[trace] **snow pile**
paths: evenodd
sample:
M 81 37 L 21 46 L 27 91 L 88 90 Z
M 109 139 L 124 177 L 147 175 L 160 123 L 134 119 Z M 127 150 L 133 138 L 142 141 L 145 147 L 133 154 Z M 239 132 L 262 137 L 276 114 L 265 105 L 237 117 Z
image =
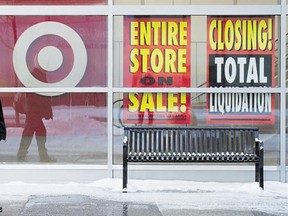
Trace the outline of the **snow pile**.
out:
M 250 210 L 261 211 L 269 213 L 283 213 L 288 212 L 288 183 L 270 182 L 265 182 L 265 190 L 262 190 L 257 183 L 229 183 L 201 182 L 183 181 L 161 180 L 129 180 L 128 189 L 128 193 L 122 193 L 122 179 L 102 179 L 89 184 L 70 183 L 66 184 L 31 184 L 20 182 L 12 182 L 4 184 L 0 184 L 1 189 L 0 200 L 4 201 L 19 200 L 24 200 L 34 195 L 45 196 L 76 194 L 86 195 L 96 199 L 105 199 L 124 202 L 155 203 L 162 210 L 173 208 L 190 209 L 225 209 Z

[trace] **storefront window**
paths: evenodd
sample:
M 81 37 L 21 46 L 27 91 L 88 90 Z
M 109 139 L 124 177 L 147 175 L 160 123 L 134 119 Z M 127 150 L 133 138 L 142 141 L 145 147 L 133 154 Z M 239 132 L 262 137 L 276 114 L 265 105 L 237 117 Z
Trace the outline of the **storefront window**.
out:
M 0 5 L 93 5 L 97 4 L 98 5 L 102 5 L 107 4 L 107 0 L 80 0 L 82 1 L 74 0 L 36 0 L 38 1 L 32 0 L 0 0 Z
M 28 87 L 107 87 L 107 16 L 0 16 L 0 26 L 1 32 L 0 39 L 0 65 L 2 73 L 0 87 L 17 87 L 21 86 Z M 47 71 L 45 80 L 35 77 L 32 73 L 33 69 L 37 67 L 36 62 L 43 70 Z
M 67 93 L 56 96 L 52 96 L 48 92 L 44 96 L 38 93 L 33 93 L 1 93 L 1 98 L 7 129 L 7 138 L 6 142 L 0 145 L 0 162 L 36 163 L 40 162 L 46 162 L 82 164 L 107 164 L 107 93 Z M 22 97 L 24 113 L 20 113 L 22 108 L 17 109 L 12 105 L 15 97 Z
M 119 16 L 114 19 L 115 23 L 114 48 L 114 86 L 119 87 L 192 87 L 192 85 L 203 85 L 200 87 L 205 87 L 205 74 L 201 73 L 197 79 L 190 79 L 194 72 L 196 74 L 195 68 L 202 72 L 206 66 L 205 57 L 205 52 L 203 52 L 197 57 L 199 65 L 197 66 L 193 65 L 195 58 L 190 59 L 194 50 L 205 48 L 205 39 L 196 44 L 191 41 L 191 20 L 190 16 L 179 16 L 147 17 L 132 17 L 128 16 L 125 18 Z M 165 26 L 172 21 L 174 23 L 179 22 L 181 26 L 181 38 L 177 39 L 173 36 L 164 38 L 165 33 L 159 33 L 157 40 L 151 36 L 152 31 L 146 38 L 142 37 L 138 39 L 138 30 L 142 32 L 138 27 L 134 26 L 134 34 L 130 35 L 130 30 L 132 23 L 148 23 L 152 21 L 156 23 L 163 22 Z M 199 34 L 204 33 L 200 30 L 201 33 L 197 32 L 195 38 L 200 38 Z M 135 40 L 131 43 L 132 36 Z M 163 29 L 167 28 L 163 26 Z
M 216 1 L 212 0 L 160 0 L 154 1 L 156 0 L 114 0 L 114 4 L 117 5 L 274 5 L 279 4 L 279 1 L 275 0 L 257 0 L 253 1 L 245 0 L 220 0 Z
M 114 111 L 121 110 L 114 114 L 115 129 L 115 135 L 121 134 L 121 124 L 128 125 L 187 125 L 200 126 L 223 125 L 228 127 L 247 126 L 260 127 L 260 137 L 265 143 L 266 158 L 265 163 L 269 165 L 279 165 L 279 147 L 280 143 L 279 134 L 279 95 L 263 91 L 268 88 L 272 88 L 278 85 L 278 68 L 276 58 L 277 43 L 275 27 L 277 20 L 274 16 L 192 16 L 126 16 L 124 17 L 115 17 L 114 56 L 114 85 L 118 87 L 137 88 L 137 92 L 131 91 L 127 93 L 114 95 Z M 167 88 L 184 88 L 210 88 L 211 93 L 181 92 L 167 92 Z M 141 89 L 166 88 L 165 92 L 141 92 Z M 119 151 L 115 145 L 114 157 L 116 163 Z M 243 91 L 259 87 L 258 91 Z
M 52 88 L 60 90 L 56 92 L 47 92 L 43 91 L 37 92 L 32 91 L 25 93 L 3 93 L 1 99 L 3 103 L 5 119 L 7 119 L 8 134 L 6 145 L 1 146 L 2 162 L 25 162 L 29 163 L 42 162 L 107 164 L 107 93 L 66 93 L 62 88 L 87 87 L 107 87 L 107 16 L 0 16 L 0 28 L 2 32 L 0 43 L 0 64 L 2 71 L 0 87 Z M 14 101 L 22 101 L 17 103 Z

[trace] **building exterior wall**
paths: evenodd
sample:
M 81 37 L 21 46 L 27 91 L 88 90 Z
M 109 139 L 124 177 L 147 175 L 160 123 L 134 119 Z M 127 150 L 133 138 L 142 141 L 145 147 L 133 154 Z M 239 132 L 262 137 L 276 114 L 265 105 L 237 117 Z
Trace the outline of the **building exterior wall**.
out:
M 140 92 L 153 95 L 157 93 L 179 95 L 184 93 L 189 100 L 189 122 L 178 122 L 177 125 L 198 126 L 210 126 L 222 124 L 229 127 L 246 126 L 255 126 L 260 128 L 260 139 L 264 140 L 265 152 L 265 180 L 287 182 L 288 161 L 287 157 L 288 147 L 287 123 L 288 119 L 288 88 L 286 63 L 287 53 L 287 1 L 265 0 L 252 1 L 236 0 L 210 1 L 174 0 L 151 1 L 147 0 L 95 0 L 75 1 L 48 0 L 38 1 L 19 0 L 9 1 L 0 1 L 0 63 L 1 67 L 0 94 L 8 132 L 6 142 L 0 143 L 0 182 L 23 180 L 29 182 L 46 182 L 50 180 L 56 182 L 90 182 L 98 178 L 121 178 L 123 123 L 129 125 L 140 124 L 139 119 L 134 123 L 125 121 L 125 109 L 122 113 L 121 106 L 128 107 L 125 97 L 130 93 Z M 127 81 L 127 65 L 129 65 L 129 54 L 127 54 L 127 44 L 130 33 L 126 21 L 164 20 L 183 19 L 190 21 L 188 43 L 185 49 L 189 51 L 188 81 L 173 86 L 141 85 L 139 81 L 135 83 Z M 209 50 L 209 20 L 217 19 L 221 21 L 228 19 L 249 20 L 269 19 L 273 19 L 272 49 L 268 49 L 248 51 L 244 48 L 239 52 L 235 50 Z M 227 88 L 226 84 L 220 88 L 213 88 L 209 76 L 209 55 L 220 55 L 263 56 L 270 55 L 272 60 L 270 66 L 269 78 L 272 82 L 261 85 L 248 84 L 243 88 Z M 182 165 L 172 164 L 166 165 L 155 164 L 151 165 L 133 165 L 130 172 L 131 178 L 178 179 L 205 181 L 253 181 L 253 167 L 249 166 Z M 57 161 L 41 162 L 37 137 L 33 136 L 25 161 L 17 161 L 17 153 L 21 142 L 26 116 L 14 110 L 13 103 L 16 93 L 26 93 L 39 95 L 50 99 L 53 112 L 53 119 L 43 119 L 47 134 L 45 145 L 49 155 Z M 209 119 L 209 101 L 210 95 L 240 94 L 255 95 L 271 95 L 271 113 L 263 115 L 259 112 L 252 115 L 240 112 L 230 116 L 224 113 L 217 115 L 224 118 L 237 116 L 237 121 L 214 122 Z M 40 66 L 49 72 L 46 81 L 31 74 L 35 65 L 35 55 Z M 147 122 L 143 124 L 160 125 L 157 121 Z M 270 123 L 261 123 L 267 115 Z M 178 49 L 175 44 L 165 49 Z M 147 46 L 145 48 L 153 50 L 158 47 Z M 167 120 L 165 124 L 176 124 Z M 161 77 L 154 74 L 153 79 Z M 249 118 L 256 118 L 251 122 Z

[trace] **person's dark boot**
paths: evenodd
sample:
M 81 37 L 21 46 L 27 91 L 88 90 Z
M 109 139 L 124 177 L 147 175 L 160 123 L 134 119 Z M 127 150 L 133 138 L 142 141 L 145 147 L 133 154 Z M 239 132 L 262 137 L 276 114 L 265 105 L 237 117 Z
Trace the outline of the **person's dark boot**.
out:
M 45 144 L 46 138 L 42 137 L 42 138 L 37 137 L 36 140 L 37 140 L 38 150 L 39 154 L 40 162 L 56 162 L 56 159 L 52 158 L 48 155 L 47 150 L 45 146 Z
M 24 162 L 26 161 L 26 157 L 28 152 L 28 149 L 31 143 L 32 137 L 26 136 L 22 136 L 19 148 L 17 154 L 17 161 L 20 162 Z
M 44 156 L 46 157 L 40 157 L 40 162 L 56 162 L 56 159 L 54 158 L 52 158 L 48 155 Z

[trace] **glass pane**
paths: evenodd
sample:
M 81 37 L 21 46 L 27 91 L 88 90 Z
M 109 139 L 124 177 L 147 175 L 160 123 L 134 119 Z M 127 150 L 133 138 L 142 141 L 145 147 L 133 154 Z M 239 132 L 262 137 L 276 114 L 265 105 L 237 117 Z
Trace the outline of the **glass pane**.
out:
M 216 0 L 218 1 L 212 0 L 156 0 L 158 1 L 152 0 L 114 0 L 114 4 L 117 5 L 274 5 L 279 4 L 279 0 L 257 0 L 253 1 L 245 0 Z
M 107 93 L 68 93 L 55 96 L 51 96 L 47 92 L 45 96 L 35 93 L 15 93 L 2 93 L 1 98 L 5 120 L 7 127 L 7 141 L 0 145 L 0 162 L 24 162 L 28 163 L 49 162 L 54 162 L 49 159 L 56 160 L 56 163 L 91 164 L 107 164 Z M 17 106 L 21 107 L 21 102 L 23 109 L 16 109 L 20 112 L 16 112 L 13 103 L 16 94 L 20 102 Z
M 74 0 L 36 0 L 38 1 L 32 0 L 0 0 L 0 5 L 93 5 L 97 4 L 98 5 L 102 5 L 107 4 L 108 1 L 106 0 L 80 0 L 82 1 Z
M 113 102 L 113 163 L 116 164 L 122 164 L 123 140 L 123 126 L 124 128 L 123 119 L 123 109 L 124 111 L 123 104 L 123 94 L 119 93 L 115 93 L 114 95 Z
M 254 95 L 253 98 L 262 96 L 266 93 L 252 93 L 251 95 L 244 93 L 235 92 L 233 95 L 243 99 L 239 104 L 231 104 L 232 98 L 225 100 L 230 103 L 225 103 L 223 100 L 217 101 L 218 107 L 222 107 L 225 112 L 223 113 L 218 110 L 215 110 L 215 101 L 210 100 L 213 94 L 199 93 L 192 93 L 189 95 L 190 99 L 189 104 L 189 114 L 185 113 L 189 118 L 189 122 L 186 122 L 175 124 L 174 118 L 173 120 L 166 119 L 165 123 L 161 123 L 157 117 L 164 115 L 168 116 L 173 114 L 173 111 L 168 112 L 168 104 L 165 111 L 157 111 L 157 106 L 165 104 L 158 101 L 160 97 L 154 97 L 154 101 L 143 101 L 139 100 L 138 107 L 134 107 L 136 103 L 129 103 L 129 101 L 125 101 L 125 94 L 114 94 L 114 114 L 113 118 L 114 122 L 114 128 L 113 132 L 114 138 L 114 163 L 119 164 L 121 163 L 123 130 L 123 126 L 149 125 L 150 127 L 165 126 L 196 126 L 201 127 L 210 126 L 241 127 L 257 127 L 260 131 L 260 139 L 264 141 L 265 151 L 265 165 L 274 166 L 279 165 L 280 146 L 279 123 L 279 94 L 273 94 L 270 95 L 273 100 L 269 101 L 271 110 L 259 109 L 262 105 L 261 99 L 258 104 L 254 104 L 258 109 L 256 112 L 254 109 L 250 110 L 245 108 L 245 100 Z M 126 118 L 132 113 L 139 121 L 130 121 Z M 141 110 L 141 106 L 144 103 L 149 103 L 145 110 Z M 226 93 L 216 93 L 228 98 Z M 128 106 L 124 105 L 128 102 Z
M 0 40 L 0 65 L 2 72 L 0 86 L 11 87 L 25 86 L 29 87 L 94 87 L 99 86 L 103 87 L 107 86 L 107 16 L 0 16 L 0 27 L 1 31 Z M 39 68 L 46 72 L 46 79 L 37 77 L 33 73 L 34 68 Z
M 128 16 L 123 19 L 123 17 L 115 17 L 114 54 L 114 84 L 119 87 L 191 87 L 191 20 L 189 16 L 166 16 L 160 17 L 147 16 L 143 17 L 137 16 L 136 17 Z M 144 28 L 155 29 L 143 34 Z M 164 32 L 167 26 L 169 33 L 165 36 Z M 133 26 L 133 34 L 130 34 L 132 31 L 128 30 Z M 179 33 L 175 34 L 174 29 L 178 29 Z M 155 26 L 161 23 L 161 26 Z

